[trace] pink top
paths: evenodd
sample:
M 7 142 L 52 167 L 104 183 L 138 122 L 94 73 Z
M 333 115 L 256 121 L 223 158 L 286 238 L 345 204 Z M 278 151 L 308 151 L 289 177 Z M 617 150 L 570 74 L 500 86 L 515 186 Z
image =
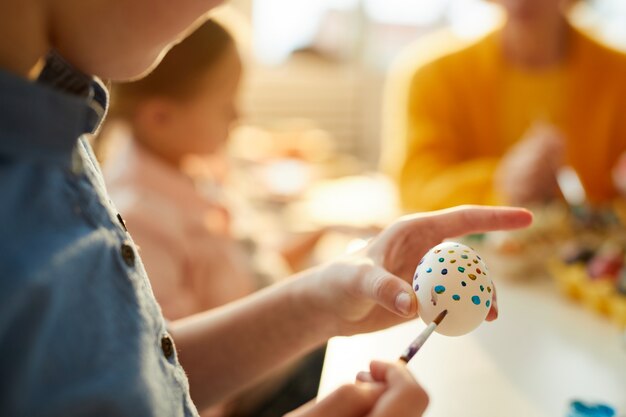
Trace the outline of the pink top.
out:
M 126 140 L 119 151 L 106 163 L 104 172 L 110 195 L 124 219 L 129 231 L 138 245 L 156 297 L 167 319 L 173 320 L 221 305 L 251 293 L 255 288 L 252 270 L 247 255 L 229 233 L 230 218 L 227 209 L 219 203 L 201 195 L 190 178 L 160 160 L 133 140 Z

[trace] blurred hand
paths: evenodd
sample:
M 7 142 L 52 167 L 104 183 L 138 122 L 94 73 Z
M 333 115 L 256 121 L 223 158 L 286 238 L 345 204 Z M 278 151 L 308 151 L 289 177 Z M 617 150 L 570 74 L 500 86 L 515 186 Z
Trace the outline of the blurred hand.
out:
M 302 291 L 297 300 L 311 303 L 308 310 L 320 316 L 331 326 L 330 334 L 352 334 L 385 328 L 415 316 L 418 310 L 417 299 L 410 283 L 418 262 L 428 250 L 446 238 L 487 231 L 514 229 L 528 226 L 532 220 L 532 215 L 527 210 L 512 208 L 482 207 L 467 206 L 429 213 L 406 216 L 385 229 L 362 250 L 335 262 L 320 266 L 302 281 Z M 493 320 L 497 315 L 496 302 L 488 318 Z
M 565 149 L 565 142 L 562 134 L 555 127 L 545 124 L 536 124 L 529 129 L 520 142 L 513 146 L 502 159 L 495 175 L 495 188 L 503 196 L 508 204 L 521 205 L 553 199 L 558 195 L 558 185 L 556 179 L 556 174 L 563 161 Z
M 622 153 L 617 162 L 613 168 L 612 173 L 614 183 L 616 188 L 622 197 L 626 197 L 626 152 Z
M 405 365 L 398 363 L 371 362 L 367 382 L 358 382 L 353 385 L 344 385 L 324 399 L 317 403 L 310 403 L 287 415 L 286 417 L 325 417 L 329 416 L 338 417 L 421 417 L 428 404 L 428 396 L 408 371 Z

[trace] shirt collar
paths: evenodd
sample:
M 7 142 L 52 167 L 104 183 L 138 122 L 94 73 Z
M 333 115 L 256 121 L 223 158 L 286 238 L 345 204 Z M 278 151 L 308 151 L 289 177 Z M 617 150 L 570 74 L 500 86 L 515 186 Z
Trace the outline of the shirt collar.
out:
M 100 81 L 76 70 L 55 52 L 51 52 L 47 57 L 45 66 L 37 82 L 33 82 L 0 69 L 0 155 L 23 157 L 38 157 L 69 160 L 78 139 L 82 134 L 95 132 L 105 115 L 108 102 L 108 95 L 106 89 Z

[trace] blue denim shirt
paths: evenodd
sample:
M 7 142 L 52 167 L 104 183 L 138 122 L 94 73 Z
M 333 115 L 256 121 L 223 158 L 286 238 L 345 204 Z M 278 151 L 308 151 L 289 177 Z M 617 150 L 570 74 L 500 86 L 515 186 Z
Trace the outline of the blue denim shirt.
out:
M 94 131 L 106 111 L 107 92 L 98 82 L 73 71 L 59 58 L 52 55 L 38 84 L 0 71 L 0 416 L 198 416 L 189 396 L 188 383 L 177 357 L 135 246 L 107 195 L 97 163 L 83 134 Z

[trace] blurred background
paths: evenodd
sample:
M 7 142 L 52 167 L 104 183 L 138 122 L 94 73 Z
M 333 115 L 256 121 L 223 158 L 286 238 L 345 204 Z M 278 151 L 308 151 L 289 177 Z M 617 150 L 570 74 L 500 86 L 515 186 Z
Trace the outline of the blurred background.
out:
M 234 76 L 236 104 L 227 123 L 237 120 L 227 135 L 213 134 L 197 140 L 228 143 L 224 152 L 181 150 L 192 157 L 174 164 L 184 177 L 192 177 L 199 198 L 217 201 L 235 238 L 269 248 L 280 246 L 287 235 L 313 232 L 314 236 L 302 250 L 308 259 L 299 266 L 310 266 L 360 244 L 402 213 L 443 208 L 459 204 L 516 204 L 532 208 L 536 215 L 535 226 L 527 233 L 488 237 L 486 246 L 512 254 L 517 266 L 505 273 L 523 275 L 529 265 L 545 271 L 545 247 L 558 254 L 561 246 L 574 240 L 573 251 L 603 254 L 603 246 L 610 246 L 598 274 L 609 276 L 626 288 L 625 245 L 626 152 L 619 162 L 626 136 L 623 119 L 623 55 L 607 52 L 598 41 L 617 51 L 626 51 L 626 2 L 619 0 L 566 1 L 468 0 L 234 0 L 211 13 L 235 40 L 241 59 L 242 77 Z M 519 24 L 532 32 L 537 16 L 525 18 L 523 6 L 560 17 L 562 10 L 549 11 L 551 6 L 569 4 L 567 18 L 576 29 L 573 44 L 582 43 L 592 52 L 573 60 L 568 59 L 569 41 L 557 43 L 556 58 L 538 66 L 489 60 L 476 66 L 477 55 L 438 69 L 427 79 L 421 70 L 439 65 L 437 58 L 461 48 L 449 45 L 488 45 L 485 35 L 502 26 L 508 13 L 507 27 Z M 288 275 L 294 268 L 278 268 L 268 251 L 259 257 L 274 277 Z M 533 192 L 527 195 L 497 193 L 526 187 Z M 165 73 L 157 77 L 164 86 L 178 84 Z M 568 120 L 560 120 L 560 108 L 574 107 Z M 103 141 L 102 160 L 117 141 Z M 167 204 L 169 190 L 151 190 Z M 154 154 L 167 162 L 167 147 Z M 501 102 L 490 101 L 489 94 L 504 95 Z M 456 155 L 454 150 L 469 145 L 472 150 Z M 495 79 L 490 66 L 506 75 Z M 583 32 L 597 40 L 581 42 Z M 547 35 L 541 39 L 549 43 L 560 37 Z M 418 64 L 405 59 L 423 55 Z M 570 90 L 588 94 L 571 98 Z M 572 73 L 575 84 L 563 85 Z M 413 84 L 407 81 L 416 74 L 421 77 Z M 593 237 L 580 239 L 581 230 Z M 184 50 L 171 60 L 182 60 Z M 537 130 L 537 120 L 548 127 Z M 499 55 L 493 47 L 487 54 Z M 615 61 L 597 61 L 608 56 Z M 552 155 L 564 154 L 558 162 Z
M 381 127 L 381 102 L 386 71 L 401 50 L 421 37 L 439 29 L 448 27 L 460 36 L 472 39 L 492 29 L 502 17 L 498 8 L 482 0 L 301 0 L 233 0 L 232 11 L 248 25 L 240 33 L 249 48 L 249 65 L 244 93 L 243 124 L 278 128 L 291 126 L 295 123 L 307 123 L 326 132 L 338 151 L 349 153 L 358 159 L 362 169 L 375 169 L 379 158 Z M 626 2 L 619 0 L 595 0 L 578 6 L 573 16 L 576 23 L 593 30 L 601 39 L 626 51 Z
M 383 124 L 395 115 L 384 114 L 388 80 L 399 78 L 394 66 L 415 45 L 437 45 L 434 34 L 446 32 L 468 44 L 482 37 L 503 23 L 504 13 L 500 6 L 484 0 L 302 0 L 235 0 L 216 12 L 216 18 L 234 34 L 244 58 L 244 73 L 240 95 L 240 119 L 230 138 L 229 152 L 238 167 L 231 178 L 247 201 L 258 205 L 252 213 L 270 213 L 270 217 L 255 223 L 265 230 L 308 230 L 337 224 L 360 227 L 380 227 L 404 212 L 422 208 L 404 204 L 399 196 L 397 179 L 390 179 L 381 167 L 385 145 L 393 139 Z M 619 0 L 576 1 L 569 15 L 571 23 L 613 48 L 626 52 L 626 2 Z M 553 228 L 547 234 L 551 236 L 562 234 L 563 211 L 540 204 L 521 202 L 539 212 L 540 235 L 545 224 Z M 338 248 L 332 245 L 324 255 L 331 256 Z M 404 108 L 388 106 L 393 110 L 401 112 Z M 581 183 L 574 177 L 574 189 Z M 493 124 L 500 123 L 494 115 Z

